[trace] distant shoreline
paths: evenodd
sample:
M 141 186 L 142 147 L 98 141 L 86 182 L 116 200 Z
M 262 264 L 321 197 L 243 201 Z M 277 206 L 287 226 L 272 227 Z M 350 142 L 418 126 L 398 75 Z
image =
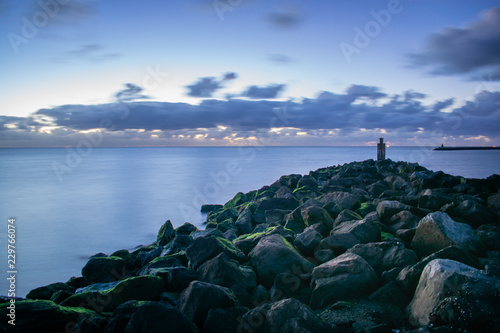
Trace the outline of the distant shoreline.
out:
M 472 146 L 470 147 L 464 146 L 466 147 L 438 147 L 433 149 L 433 150 L 438 151 L 447 151 L 466 150 L 496 150 L 500 149 L 500 147 L 496 147 L 492 146 L 488 147 L 479 146 L 473 147 Z

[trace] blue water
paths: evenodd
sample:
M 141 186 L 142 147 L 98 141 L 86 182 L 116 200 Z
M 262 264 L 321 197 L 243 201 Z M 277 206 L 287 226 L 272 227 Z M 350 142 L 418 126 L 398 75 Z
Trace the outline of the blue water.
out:
M 138 245 L 153 243 L 159 228 L 168 218 L 177 226 L 188 221 L 202 228 L 203 217 L 199 211 L 202 203 L 225 203 L 239 191 L 246 192 L 270 184 L 284 174 L 298 173 L 303 174 L 322 167 L 375 158 L 375 147 L 237 147 L 231 148 L 97 148 L 79 151 L 72 149 L 0 149 L 0 249 L 5 253 L 0 255 L 0 269 L 6 276 L 7 266 L 7 221 L 9 217 L 16 217 L 16 266 L 17 272 L 16 291 L 18 296 L 23 296 L 33 288 L 55 282 L 65 281 L 72 276 L 78 276 L 88 257 L 99 252 L 110 253 L 122 248 L 131 249 Z M 436 152 L 423 148 L 394 147 L 387 150 L 387 158 L 417 162 L 428 168 L 466 177 L 482 178 L 500 172 L 500 151 L 454 151 Z M 6 278 L 0 278 L 0 296 L 8 293 Z

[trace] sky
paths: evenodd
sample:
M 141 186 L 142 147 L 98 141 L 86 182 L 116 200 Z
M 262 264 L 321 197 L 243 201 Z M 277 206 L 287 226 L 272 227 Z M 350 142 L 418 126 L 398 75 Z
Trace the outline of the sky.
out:
M 500 145 L 500 4 L 493 0 L 255 0 L 120 1 L 116 0 L 0 0 L 0 147 L 193 146 L 343 146 L 374 145 L 380 137 L 393 146 L 427 146 Z

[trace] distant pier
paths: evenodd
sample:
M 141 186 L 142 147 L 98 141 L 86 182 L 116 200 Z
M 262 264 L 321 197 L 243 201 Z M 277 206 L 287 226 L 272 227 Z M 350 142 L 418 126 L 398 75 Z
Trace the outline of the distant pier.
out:
M 473 146 L 453 147 L 446 147 L 442 146 L 440 147 L 435 148 L 432 150 L 441 151 L 448 151 L 467 150 L 499 150 L 500 148 L 500 147 L 490 146 Z

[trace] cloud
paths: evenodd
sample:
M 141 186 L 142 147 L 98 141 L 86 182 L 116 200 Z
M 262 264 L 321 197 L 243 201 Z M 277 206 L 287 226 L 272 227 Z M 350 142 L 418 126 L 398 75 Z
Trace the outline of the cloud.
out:
M 57 62 L 66 62 L 77 59 L 82 60 L 93 62 L 100 62 L 117 58 L 122 55 L 118 53 L 108 52 L 105 51 L 105 47 L 101 44 L 93 43 L 88 44 L 84 44 L 72 50 L 64 52 L 52 59 Z
M 410 60 L 413 66 L 425 68 L 432 74 L 437 75 L 467 75 L 470 79 L 480 80 L 482 75 L 484 75 L 493 80 L 500 80 L 500 7 L 496 7 L 483 12 L 480 18 L 476 21 L 463 28 L 452 27 L 436 33 L 430 37 L 425 48 L 422 52 L 410 55 Z
M 185 86 L 188 90 L 187 95 L 193 97 L 206 98 L 210 98 L 218 90 L 224 88 L 224 83 L 227 81 L 233 80 L 238 77 L 236 73 L 232 72 L 228 72 L 223 75 L 222 79 L 218 79 L 214 77 L 201 77 L 198 81 L 191 85 Z
M 280 93 L 286 86 L 282 84 L 275 84 L 265 87 L 261 87 L 253 85 L 247 88 L 240 96 L 255 99 L 272 99 L 277 98 Z
M 61 145 L 72 144 L 87 131 L 99 128 L 107 134 L 107 144 L 131 145 L 152 144 L 149 136 L 154 135 L 155 143 L 170 145 L 211 145 L 238 144 L 265 137 L 267 144 L 296 145 L 305 144 L 359 144 L 382 136 L 408 144 L 420 144 L 432 138 L 432 144 L 439 145 L 444 138 L 473 138 L 482 137 L 495 140 L 500 143 L 500 92 L 482 91 L 462 105 L 456 105 L 453 98 L 425 105 L 422 100 L 425 95 L 412 90 L 389 96 L 382 92 L 380 88 L 371 86 L 353 85 L 341 93 L 321 92 L 317 97 L 298 101 L 274 101 L 265 99 L 253 100 L 235 98 L 227 100 L 207 99 L 198 104 L 140 101 L 131 101 L 141 94 L 141 88 L 134 85 L 126 85 L 127 88 L 116 94 L 123 97 L 130 102 L 93 105 L 65 105 L 39 110 L 27 118 L 0 116 L 0 141 L 3 146 L 25 144 L 38 145 L 43 142 L 53 145 L 57 142 Z
M 127 102 L 140 99 L 149 99 L 150 97 L 146 95 L 142 95 L 143 88 L 132 83 L 127 83 L 123 85 L 126 87 L 126 88 L 116 93 L 115 96 L 116 99 L 121 102 Z
M 267 60 L 268 60 L 274 64 L 279 65 L 288 64 L 293 62 L 293 59 L 290 57 L 286 55 L 280 54 L 271 54 L 267 55 Z
M 283 29 L 289 29 L 294 28 L 299 25 L 302 21 L 303 17 L 301 11 L 295 8 L 287 8 L 282 10 L 271 13 L 268 15 L 268 19 L 272 26 L 276 28 Z

